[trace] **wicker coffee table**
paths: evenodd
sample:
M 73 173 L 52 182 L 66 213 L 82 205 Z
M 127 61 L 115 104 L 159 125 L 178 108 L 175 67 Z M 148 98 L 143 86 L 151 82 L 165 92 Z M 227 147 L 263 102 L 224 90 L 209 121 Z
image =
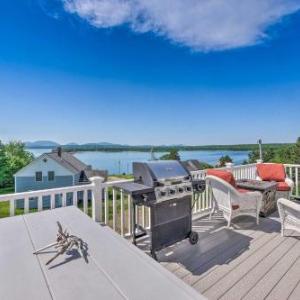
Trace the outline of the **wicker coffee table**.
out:
M 237 180 L 236 185 L 237 183 L 237 187 L 251 191 L 258 191 L 262 193 L 263 197 L 261 209 L 260 214 L 260 216 L 265 217 L 276 211 L 277 209 L 275 198 L 276 194 L 277 183 L 273 181 L 272 182 L 266 181 L 251 180 L 247 179 L 243 179 L 241 180 Z

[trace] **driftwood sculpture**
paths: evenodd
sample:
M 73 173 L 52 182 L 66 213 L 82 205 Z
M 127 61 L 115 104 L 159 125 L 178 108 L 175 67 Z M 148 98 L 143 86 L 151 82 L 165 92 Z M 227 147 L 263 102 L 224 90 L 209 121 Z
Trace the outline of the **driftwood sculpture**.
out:
M 56 242 L 52 243 L 41 248 L 34 252 L 33 254 L 37 254 L 36 255 L 41 253 L 45 250 L 50 248 L 53 247 L 57 249 L 57 253 L 50 259 L 46 262 L 46 265 L 48 265 L 52 262 L 60 255 L 62 255 L 73 249 L 74 246 L 78 251 L 79 253 L 85 260 L 87 263 L 87 244 L 80 238 L 74 235 L 70 235 L 67 231 L 68 230 L 63 230 L 62 226 L 59 221 L 57 223 L 58 227 L 58 231 L 57 235 Z

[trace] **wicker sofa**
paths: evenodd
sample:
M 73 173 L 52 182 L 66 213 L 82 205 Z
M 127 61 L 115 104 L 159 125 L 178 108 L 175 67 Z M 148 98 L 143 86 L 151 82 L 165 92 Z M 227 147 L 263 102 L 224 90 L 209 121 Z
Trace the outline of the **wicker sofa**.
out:
M 276 201 L 281 198 L 290 199 L 290 197 L 294 187 L 294 183 L 286 174 L 285 169 L 283 164 L 269 163 L 261 163 L 257 164 L 257 175 L 256 179 L 258 180 L 269 181 L 276 181 L 277 183 Z

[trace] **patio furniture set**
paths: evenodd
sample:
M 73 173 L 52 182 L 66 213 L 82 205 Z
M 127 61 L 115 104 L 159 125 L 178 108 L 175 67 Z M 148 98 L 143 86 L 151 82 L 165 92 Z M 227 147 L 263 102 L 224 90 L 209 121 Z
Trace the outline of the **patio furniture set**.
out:
M 242 215 L 248 215 L 256 218 L 256 223 L 259 224 L 259 216 L 266 217 L 278 209 L 282 227 L 281 232 L 283 237 L 286 229 L 296 230 L 300 232 L 300 203 L 291 199 L 291 194 L 294 188 L 294 184 L 293 180 L 287 177 L 283 164 L 265 163 L 257 164 L 256 175 L 256 180 L 243 179 L 239 180 L 235 180 L 234 176 L 229 170 L 221 170 L 211 169 L 207 171 L 206 180 L 212 191 L 213 201 L 213 205 L 210 214 L 210 219 L 216 210 L 223 212 L 223 216 L 227 222 L 229 228 L 233 218 Z

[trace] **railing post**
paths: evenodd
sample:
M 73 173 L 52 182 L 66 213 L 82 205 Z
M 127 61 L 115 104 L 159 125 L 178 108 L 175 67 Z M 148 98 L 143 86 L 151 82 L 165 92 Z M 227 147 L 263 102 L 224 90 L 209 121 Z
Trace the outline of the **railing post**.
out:
M 102 196 L 103 186 L 102 184 L 104 179 L 100 177 L 94 177 L 90 178 L 90 180 L 93 185 L 92 196 L 92 217 L 94 221 L 98 222 L 102 222 Z
M 234 164 L 232 162 L 228 162 L 226 163 L 225 164 L 226 168 L 230 170 L 233 168 Z

